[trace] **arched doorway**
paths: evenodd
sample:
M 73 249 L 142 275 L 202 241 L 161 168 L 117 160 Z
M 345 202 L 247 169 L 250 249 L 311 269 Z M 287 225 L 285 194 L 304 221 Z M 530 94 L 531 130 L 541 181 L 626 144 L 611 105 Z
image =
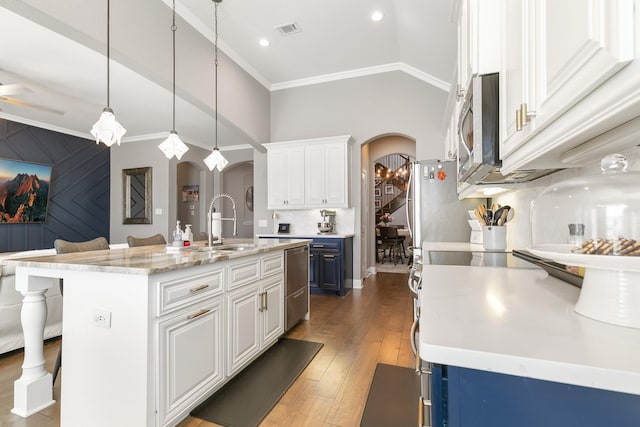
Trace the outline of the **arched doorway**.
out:
M 397 169 L 397 173 L 403 173 L 402 170 L 406 168 L 405 164 L 415 160 L 415 140 L 402 135 L 387 135 L 372 139 L 362 146 L 363 167 L 366 167 L 366 183 L 363 187 L 362 201 L 365 212 L 365 219 L 366 223 L 362 225 L 366 235 L 366 256 L 362 260 L 367 266 L 367 275 L 376 273 L 377 245 L 376 226 L 380 214 L 387 211 L 402 209 L 402 214 L 392 215 L 396 224 L 401 223 L 406 226 L 407 221 L 404 212 L 404 195 L 401 189 L 406 184 L 406 180 L 398 180 L 397 188 L 391 183 L 385 184 L 383 179 L 376 182 L 376 163 L 381 163 L 380 159 L 387 161 L 387 156 L 397 156 L 392 165 L 389 161 L 388 169 L 393 170 Z M 398 203 L 403 205 L 390 205 L 383 209 L 384 202 L 396 197 Z M 384 185 L 392 185 L 387 190 Z M 363 256 L 365 252 L 363 247 Z

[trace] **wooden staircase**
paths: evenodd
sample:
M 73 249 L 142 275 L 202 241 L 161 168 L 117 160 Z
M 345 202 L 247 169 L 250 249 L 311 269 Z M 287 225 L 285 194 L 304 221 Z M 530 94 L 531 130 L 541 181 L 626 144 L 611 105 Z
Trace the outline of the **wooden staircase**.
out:
M 392 214 L 405 205 L 406 201 L 406 196 L 411 168 L 410 167 L 410 157 L 398 154 L 385 157 L 375 164 L 375 195 L 374 199 L 376 203 L 375 212 L 376 224 L 379 223 L 381 215 L 385 213 Z M 391 164 L 385 164 L 381 161 L 385 161 Z

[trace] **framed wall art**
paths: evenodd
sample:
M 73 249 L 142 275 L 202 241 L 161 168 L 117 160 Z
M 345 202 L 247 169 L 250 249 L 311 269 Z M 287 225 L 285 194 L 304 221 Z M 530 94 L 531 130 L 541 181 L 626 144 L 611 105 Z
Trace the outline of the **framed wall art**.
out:
M 46 219 L 52 166 L 7 159 L 0 159 L 0 193 L 3 199 L 0 205 L 0 223 L 45 223 Z

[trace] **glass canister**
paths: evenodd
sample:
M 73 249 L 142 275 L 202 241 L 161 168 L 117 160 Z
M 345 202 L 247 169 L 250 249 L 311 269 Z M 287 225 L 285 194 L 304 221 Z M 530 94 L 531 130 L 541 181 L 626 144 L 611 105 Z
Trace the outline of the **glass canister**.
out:
M 602 174 L 577 177 L 552 185 L 538 196 L 531 205 L 531 230 L 532 252 L 564 264 L 585 267 L 585 274 L 579 300 L 575 308 L 577 312 L 591 318 L 614 324 L 640 328 L 640 173 L 627 170 L 628 162 L 625 156 L 618 154 L 610 154 L 601 161 Z

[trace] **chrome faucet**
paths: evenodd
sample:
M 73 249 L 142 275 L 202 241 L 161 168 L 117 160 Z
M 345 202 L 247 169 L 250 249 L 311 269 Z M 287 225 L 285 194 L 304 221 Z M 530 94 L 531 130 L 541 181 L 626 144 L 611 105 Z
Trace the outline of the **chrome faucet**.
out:
M 213 244 L 212 239 L 212 214 L 215 210 L 214 208 L 214 204 L 216 200 L 222 197 L 228 198 L 232 203 L 233 214 L 233 218 L 220 218 L 220 220 L 233 221 L 233 236 L 237 236 L 237 218 L 236 205 L 234 199 L 229 195 L 225 193 L 215 195 L 210 204 L 207 216 L 207 223 L 208 245 L 211 248 Z M 222 236 L 219 236 L 219 240 L 215 245 L 222 244 Z

